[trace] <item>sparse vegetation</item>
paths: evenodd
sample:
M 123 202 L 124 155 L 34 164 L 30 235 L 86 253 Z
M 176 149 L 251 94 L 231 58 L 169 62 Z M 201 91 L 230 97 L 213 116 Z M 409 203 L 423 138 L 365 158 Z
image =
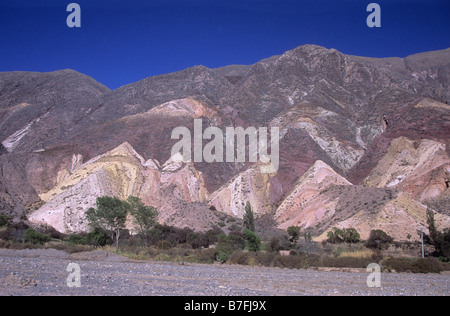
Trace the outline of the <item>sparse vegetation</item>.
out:
M 0 214 L 0 227 L 10 227 L 12 224 L 12 218 L 11 216 L 3 215 L 5 214 Z
M 301 231 L 299 227 L 289 227 L 284 235 L 268 236 L 263 241 L 257 233 L 247 228 L 251 222 L 251 207 L 247 202 L 247 222 L 243 229 L 238 227 L 225 233 L 218 223 L 225 220 L 219 217 L 217 227 L 205 232 L 196 232 L 189 228 L 178 228 L 157 223 L 156 218 L 157 210 L 146 206 L 138 199 L 131 198 L 126 201 L 110 198 L 99 198 L 95 215 L 99 217 L 98 210 L 105 212 L 112 209 L 117 218 L 110 214 L 112 221 L 121 225 L 92 225 L 92 232 L 65 236 L 51 229 L 28 228 L 24 223 L 13 224 L 5 216 L 1 220 L 3 225 L 0 229 L 0 247 L 24 249 L 37 247 L 42 248 L 49 247 L 64 250 L 71 253 L 101 248 L 105 250 L 111 250 L 133 259 L 201 263 L 219 263 L 287 268 L 292 269 L 318 267 L 365 269 L 369 263 L 377 262 L 387 271 L 422 273 L 430 272 L 437 273 L 450 268 L 445 262 L 447 258 L 442 256 L 445 252 L 435 251 L 434 255 L 441 255 L 441 262 L 435 258 L 418 259 L 413 257 L 418 254 L 419 245 L 411 241 L 402 243 L 393 241 L 392 237 L 379 230 L 372 231 L 369 240 L 362 242 L 359 234 L 354 228 L 344 229 L 333 228 L 328 235 L 328 240 L 320 244 L 314 241 L 309 231 L 304 233 L 305 241 L 300 241 Z M 434 226 L 434 218 L 429 214 L 430 235 L 429 240 L 437 250 L 444 249 L 448 238 L 448 230 L 439 233 Z M 140 226 L 134 236 L 122 226 L 124 214 L 130 214 L 135 219 L 140 217 L 140 225 L 137 219 L 134 226 Z M 97 224 L 102 221 L 106 222 L 106 218 L 97 218 L 92 223 Z M 117 238 L 120 234 L 120 245 Z
M 33 244 L 38 244 L 42 245 L 47 242 L 48 242 L 51 240 L 50 236 L 47 235 L 36 231 L 30 228 L 28 228 L 25 232 L 24 238 L 26 243 L 27 242 Z
M 437 259 L 432 257 L 426 258 L 388 258 L 382 262 L 383 266 L 389 271 L 401 272 L 420 273 L 441 273 L 444 269 L 441 263 Z

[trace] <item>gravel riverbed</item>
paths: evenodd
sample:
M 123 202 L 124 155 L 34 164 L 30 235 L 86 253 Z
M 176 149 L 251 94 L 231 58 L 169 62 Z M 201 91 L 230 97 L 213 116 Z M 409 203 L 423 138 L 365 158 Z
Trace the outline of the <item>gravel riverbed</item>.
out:
M 230 265 L 219 265 L 187 264 L 163 262 L 135 261 L 106 252 L 98 251 L 70 255 L 65 252 L 56 250 L 16 250 L 0 249 L 0 295 L 98 295 L 102 296 L 119 295 L 143 295 L 156 296 L 165 295 L 188 296 L 269 296 L 280 295 L 284 296 L 301 295 L 405 295 L 446 296 L 450 294 L 450 274 L 413 274 L 381 273 L 381 288 L 368 288 L 366 281 L 369 273 L 363 271 L 358 272 L 300 270 Z M 66 282 L 72 270 L 68 273 L 67 268 L 70 263 L 76 263 L 80 268 L 80 287 L 69 287 Z

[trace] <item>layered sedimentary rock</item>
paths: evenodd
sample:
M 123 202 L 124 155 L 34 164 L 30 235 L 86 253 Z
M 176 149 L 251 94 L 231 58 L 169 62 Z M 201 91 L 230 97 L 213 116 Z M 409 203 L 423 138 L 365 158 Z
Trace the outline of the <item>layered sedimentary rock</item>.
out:
M 256 165 L 250 168 L 236 176 L 225 185 L 213 193 L 210 199 L 209 204 L 219 211 L 239 218 L 243 218 L 245 211 L 245 206 L 248 201 L 251 204 L 254 212 L 257 217 L 268 213 L 273 210 L 272 197 L 272 182 L 273 174 L 264 174 L 260 172 L 260 166 Z
M 95 206 L 96 198 L 103 196 L 113 196 L 124 200 L 131 196 L 140 197 L 144 203 L 158 207 L 163 218 L 168 208 L 175 206 L 163 204 L 164 197 L 169 189 L 174 198 L 188 203 L 205 201 L 207 197 L 207 191 L 203 188 L 202 177 L 193 166 L 176 159 L 171 159 L 161 167 L 158 161 L 152 159 L 145 161 L 127 142 L 118 147 L 81 165 L 74 170 L 67 170 L 59 183 L 51 190 L 40 195 L 41 199 L 47 203 L 28 217 L 30 221 L 37 224 L 43 224 L 51 226 L 64 233 L 88 230 L 85 214 L 88 209 Z
M 334 226 L 359 226 L 364 237 L 371 228 L 383 227 L 398 238 L 413 235 L 413 225 L 425 225 L 423 214 L 427 208 L 436 212 L 443 226 L 450 211 L 449 147 L 450 123 L 450 49 L 414 55 L 404 58 L 372 58 L 353 56 L 315 45 L 305 45 L 248 66 L 235 65 L 214 69 L 198 66 L 169 74 L 147 78 L 112 91 L 93 79 L 70 69 L 49 73 L 13 72 L 0 74 L 0 212 L 13 215 L 17 221 L 27 217 L 36 223 L 46 223 L 64 231 L 77 231 L 87 228 L 83 215 L 99 195 L 112 195 L 123 198 L 133 195 L 140 196 L 145 203 L 159 208 L 161 221 L 183 227 L 212 228 L 225 216 L 242 217 L 245 203 L 249 200 L 257 215 L 273 216 L 279 229 L 294 225 L 313 230 L 319 236 Z M 204 130 L 209 127 L 278 127 L 280 131 L 280 166 L 276 173 L 268 175 L 260 174 L 258 163 L 182 163 L 170 150 L 177 141 L 170 138 L 175 127 L 186 127 L 193 133 L 195 118 L 202 118 Z

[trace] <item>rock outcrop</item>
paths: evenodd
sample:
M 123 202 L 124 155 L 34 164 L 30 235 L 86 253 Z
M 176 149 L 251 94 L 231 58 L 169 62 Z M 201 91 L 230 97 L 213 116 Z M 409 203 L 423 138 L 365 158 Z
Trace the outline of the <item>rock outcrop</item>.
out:
M 17 221 L 26 217 L 35 223 L 48 224 L 64 232 L 86 230 L 85 211 L 94 204 L 97 196 L 113 195 L 124 199 L 131 195 L 139 196 L 146 204 L 158 207 L 161 221 L 182 227 L 186 226 L 207 230 L 228 216 L 242 218 L 245 203 L 249 200 L 258 216 L 273 217 L 278 228 L 285 229 L 292 224 L 313 230 L 316 235 L 321 235 L 334 226 L 359 228 L 363 237 L 372 228 L 382 227 L 401 240 L 413 234 L 416 227 L 424 225 L 424 213 L 429 207 L 444 226 L 450 213 L 450 105 L 450 49 L 414 55 L 404 58 L 371 58 L 346 55 L 335 50 L 313 45 L 304 45 L 278 56 L 274 56 L 249 66 L 235 65 L 214 69 L 198 66 L 169 74 L 147 78 L 111 91 L 93 79 L 70 69 L 49 73 L 14 72 L 0 74 L 0 212 L 14 215 Z M 272 175 L 259 174 L 258 163 L 185 163 L 170 151 L 177 141 L 170 138 L 175 127 L 187 127 L 192 133 L 195 118 L 202 118 L 203 130 L 209 127 L 279 127 L 279 169 Z
M 174 199 L 189 203 L 202 202 L 207 199 L 208 194 L 203 185 L 202 175 L 193 166 L 176 159 L 171 159 L 161 167 L 158 161 L 152 159 L 145 161 L 133 148 L 130 144 L 124 143 L 118 147 L 81 165 L 73 171 L 66 170 L 65 175 L 53 189 L 40 195 L 41 199 L 47 203 L 29 216 L 29 220 L 36 224 L 51 226 L 63 233 L 84 231 L 88 230 L 85 214 L 88 209 L 95 206 L 97 196 L 113 196 L 124 200 L 131 196 L 140 197 L 146 204 L 158 207 L 162 219 L 164 219 L 165 213 L 176 206 L 171 204 L 167 205 L 165 197 L 169 188 Z

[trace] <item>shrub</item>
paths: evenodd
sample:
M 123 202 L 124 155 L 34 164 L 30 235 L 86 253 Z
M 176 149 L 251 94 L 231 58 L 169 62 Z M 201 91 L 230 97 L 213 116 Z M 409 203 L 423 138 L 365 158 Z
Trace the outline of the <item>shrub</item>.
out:
M 200 252 L 198 256 L 201 263 L 213 263 L 216 259 L 217 252 L 216 249 L 212 248 L 208 248 Z
M 107 245 L 111 245 L 113 242 L 111 238 L 104 232 L 98 229 L 96 229 L 85 236 L 85 243 L 86 245 L 97 246 L 103 247 Z
M 228 262 L 231 264 L 247 265 L 249 260 L 250 255 L 249 254 L 248 252 L 242 251 L 239 250 L 232 253 L 229 257 Z
M 43 244 L 50 241 L 51 240 L 50 236 L 43 234 L 34 230 L 30 228 L 28 228 L 25 232 L 24 239 L 25 237 L 25 242 L 28 242 L 34 244 Z
M 261 248 L 261 239 L 252 231 L 248 229 L 245 229 L 244 232 L 244 238 L 246 241 L 246 249 L 250 251 L 259 251 Z
M 295 226 L 291 226 L 289 227 L 288 227 L 287 231 L 290 237 L 289 240 L 292 243 L 296 243 L 298 240 L 300 236 L 300 227 Z
M 186 239 L 186 243 L 191 245 L 193 249 L 197 249 L 201 247 L 205 244 L 205 239 L 203 235 L 194 232 L 190 232 L 187 236 Z
M 279 255 L 274 258 L 273 265 L 276 267 L 294 269 L 305 269 L 309 267 L 309 261 L 307 256 L 301 255 L 295 255 L 283 256 Z
M 280 240 L 278 238 L 274 237 L 273 237 L 269 242 L 265 244 L 265 250 L 271 252 L 278 252 L 281 248 Z
M 212 244 L 215 244 L 218 240 L 218 236 L 223 233 L 222 230 L 216 227 L 216 228 L 211 229 L 204 233 L 205 241 L 205 247 L 207 247 Z
M 269 266 L 273 266 L 273 262 L 275 258 L 275 254 L 270 252 L 257 252 L 252 254 L 252 255 L 255 259 L 256 265 L 264 266 L 269 267 Z
M 107 245 L 111 245 L 112 243 L 112 239 L 104 232 L 99 229 L 94 229 L 93 231 L 87 234 L 73 234 L 69 236 L 65 241 L 71 245 L 87 245 L 99 247 L 103 247 Z
M 234 248 L 232 244 L 226 241 L 221 241 L 219 242 L 218 242 L 215 248 L 216 252 L 219 253 L 221 252 L 226 254 L 229 255 L 234 252 L 235 249 Z
M 439 261 L 435 258 L 430 257 L 428 258 L 417 258 L 419 259 L 413 258 L 414 259 L 408 258 L 389 258 L 384 261 L 383 266 L 389 270 L 394 270 L 397 272 L 423 273 L 439 273 L 444 270 L 442 266 Z
M 13 217 L 9 216 L 3 214 L 0 214 L 0 227 L 4 226 L 8 227 L 12 225 L 12 218 Z
M 71 245 L 86 245 L 86 242 L 85 237 L 79 234 L 71 234 L 66 238 L 66 242 Z
M 245 240 L 242 234 L 237 232 L 234 232 L 229 234 L 226 240 L 231 244 L 233 245 L 234 249 L 239 250 L 243 250 L 245 247 Z
M 225 252 L 221 251 L 219 251 L 216 256 L 216 260 L 221 263 L 225 263 L 228 259 L 229 258 L 229 254 Z
M 347 268 L 366 268 L 369 264 L 373 262 L 374 261 L 370 258 L 347 257 L 334 257 L 324 256 L 320 261 L 320 265 L 324 267 Z
M 157 246 L 158 249 L 163 250 L 170 250 L 168 249 L 172 248 L 172 244 L 169 241 L 165 240 L 161 240 L 163 241 L 159 241 L 156 246 Z
M 6 240 L 4 241 L 10 240 L 12 229 L 0 229 L 0 240 Z

